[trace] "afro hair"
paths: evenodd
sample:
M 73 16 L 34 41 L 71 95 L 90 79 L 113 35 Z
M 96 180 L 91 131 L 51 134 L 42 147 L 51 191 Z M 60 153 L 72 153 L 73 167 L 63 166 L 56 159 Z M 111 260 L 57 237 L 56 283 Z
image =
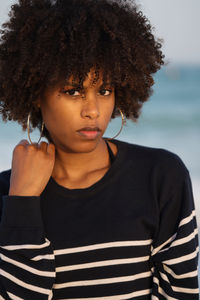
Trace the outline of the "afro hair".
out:
M 3 121 L 13 120 L 22 125 L 23 130 L 27 130 L 27 117 L 30 112 L 32 127 L 41 130 L 42 122 L 41 112 L 35 104 L 37 99 L 42 96 L 46 89 L 59 84 L 62 86 L 69 77 L 73 75 L 73 80 L 78 80 L 81 86 L 91 67 L 95 69 L 94 83 L 99 77 L 99 72 L 102 72 L 103 83 L 109 81 L 115 89 L 115 108 L 112 115 L 113 119 L 118 113 L 117 107 L 121 109 L 125 116 L 136 122 L 140 114 L 143 103 L 148 100 L 152 92 L 153 79 L 152 74 L 159 70 L 164 63 L 164 56 L 161 51 L 162 39 L 156 39 L 152 33 L 153 28 L 134 1 L 118 0 L 19 0 L 10 9 L 8 21 L 2 24 L 0 42 L 0 111 Z M 45 127 L 43 135 L 51 142 L 50 135 Z

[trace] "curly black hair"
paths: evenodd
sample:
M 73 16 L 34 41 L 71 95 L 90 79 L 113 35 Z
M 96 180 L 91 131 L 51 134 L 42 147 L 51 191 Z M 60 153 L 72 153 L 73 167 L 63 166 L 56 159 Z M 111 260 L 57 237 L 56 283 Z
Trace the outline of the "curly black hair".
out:
M 141 112 L 142 105 L 151 96 L 154 82 L 152 74 L 159 70 L 164 63 L 164 56 L 161 50 L 163 40 L 155 38 L 152 32 L 152 27 L 148 20 L 139 9 L 134 1 L 118 0 L 18 0 L 17 4 L 12 5 L 9 14 L 9 20 L 2 24 L 0 42 L 0 111 L 3 121 L 13 120 L 22 125 L 23 130 L 27 129 L 27 118 L 30 111 L 32 128 L 37 128 L 41 131 L 42 119 L 41 111 L 35 104 L 37 99 L 42 96 L 46 89 L 58 84 L 63 85 L 72 74 L 73 80 L 78 80 L 81 86 L 91 68 L 94 67 L 96 75 L 93 84 L 99 77 L 99 72 L 101 71 L 103 83 L 109 81 L 115 89 L 115 107 L 112 117 L 113 119 L 118 113 L 117 107 L 121 109 L 126 117 L 136 122 Z M 51 138 L 46 128 L 42 134 L 51 142 Z

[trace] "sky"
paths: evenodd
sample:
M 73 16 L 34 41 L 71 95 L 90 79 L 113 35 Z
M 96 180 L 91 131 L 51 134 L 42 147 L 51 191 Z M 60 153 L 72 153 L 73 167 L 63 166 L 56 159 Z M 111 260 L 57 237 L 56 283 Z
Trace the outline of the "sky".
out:
M 162 49 L 165 55 L 165 59 L 171 63 L 197 64 L 200 65 L 200 36 L 199 32 L 200 24 L 200 19 L 199 15 L 200 11 L 200 0 L 135 0 L 140 6 L 140 8 L 155 28 L 153 32 L 155 36 L 163 39 L 164 43 Z M 16 3 L 17 0 L 0 0 L 0 21 L 1 25 L 5 21 L 11 4 Z
M 200 19 L 199 15 L 200 11 L 200 0 L 138 0 L 137 3 L 141 5 L 141 9 L 150 21 L 150 22 L 155 28 L 156 36 L 160 37 L 164 39 L 164 43 L 163 50 L 166 56 L 171 62 L 180 63 L 185 63 L 200 64 L 200 36 L 199 32 L 200 26 Z

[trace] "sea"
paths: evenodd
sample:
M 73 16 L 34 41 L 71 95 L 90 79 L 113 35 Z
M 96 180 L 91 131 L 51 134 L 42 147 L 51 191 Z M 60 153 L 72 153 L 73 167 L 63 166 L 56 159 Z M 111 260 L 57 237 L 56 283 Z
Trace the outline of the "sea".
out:
M 135 123 L 131 120 L 127 120 L 126 124 L 118 138 L 120 140 L 151 147 L 166 149 L 178 155 L 183 161 L 190 173 L 197 218 L 198 228 L 200 228 L 200 65 L 191 65 L 169 64 L 161 68 L 154 76 L 155 83 L 153 87 L 153 93 L 147 102 L 144 103 L 139 119 Z M 13 147 L 22 139 L 28 139 L 26 132 L 22 131 L 21 127 L 18 123 L 11 121 L 3 122 L 0 117 L 0 171 L 6 170 L 11 168 L 12 156 Z M 113 137 L 119 130 L 121 126 L 121 118 L 114 118 L 110 123 L 104 135 L 106 137 Z M 39 131 L 35 130 L 31 135 L 32 140 L 37 141 L 39 137 Z

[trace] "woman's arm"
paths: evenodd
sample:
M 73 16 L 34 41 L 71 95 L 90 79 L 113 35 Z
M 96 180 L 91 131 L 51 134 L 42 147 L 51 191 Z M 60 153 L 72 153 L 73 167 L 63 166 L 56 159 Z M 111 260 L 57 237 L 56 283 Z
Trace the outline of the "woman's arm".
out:
M 55 263 L 53 250 L 50 241 L 45 236 L 40 207 L 40 196 L 11 196 L 5 195 L 5 182 L 2 178 L 2 172 L 0 178 L 1 217 L 0 230 L 0 294 L 3 299 L 51 299 L 53 284 L 55 280 Z
M 164 172 L 168 175 L 160 177 L 161 189 L 158 194 L 159 202 L 158 200 L 159 220 L 158 229 L 153 242 L 151 254 L 152 263 L 153 281 L 152 300 L 163 299 L 195 300 L 199 299 L 198 274 L 198 260 L 199 256 L 198 233 L 191 179 L 188 171 L 181 160 L 173 162 L 173 166 L 164 167 Z

